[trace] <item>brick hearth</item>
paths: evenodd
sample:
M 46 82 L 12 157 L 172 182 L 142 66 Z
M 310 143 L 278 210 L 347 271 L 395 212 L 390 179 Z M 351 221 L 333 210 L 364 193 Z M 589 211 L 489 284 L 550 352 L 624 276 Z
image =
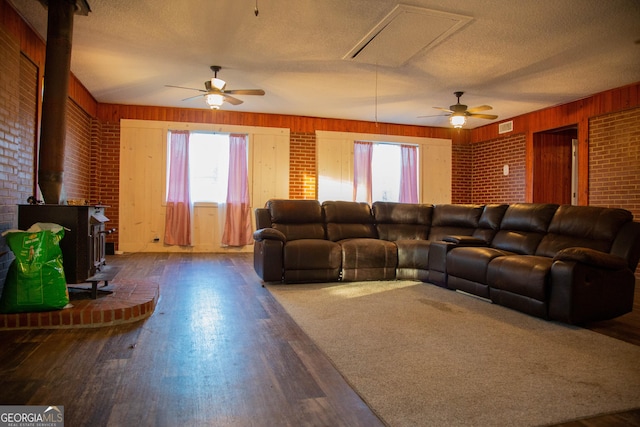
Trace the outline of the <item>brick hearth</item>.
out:
M 109 283 L 108 287 L 99 287 L 98 290 L 111 290 L 111 294 L 99 293 L 98 298 L 94 300 L 88 297 L 89 293 L 70 290 L 70 296 L 72 307 L 54 311 L 10 314 L 0 314 L 0 329 L 46 329 L 92 327 L 100 327 L 133 322 L 147 318 L 153 313 L 159 296 L 159 287 L 157 283 L 141 280 L 117 279 Z M 79 285 L 69 285 L 73 288 L 84 287 Z

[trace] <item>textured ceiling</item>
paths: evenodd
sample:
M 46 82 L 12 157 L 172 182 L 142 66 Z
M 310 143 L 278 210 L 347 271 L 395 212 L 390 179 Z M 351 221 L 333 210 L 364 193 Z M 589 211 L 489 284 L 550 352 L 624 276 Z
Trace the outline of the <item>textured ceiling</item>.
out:
M 225 110 L 299 115 L 447 127 L 446 117 L 418 117 L 440 113 L 431 107 L 455 104 L 454 91 L 466 91 L 461 101 L 471 107 L 489 103 L 500 121 L 535 110 L 580 99 L 594 93 L 640 81 L 640 0 L 448 0 L 408 0 L 405 5 L 434 11 L 436 16 L 449 14 L 472 18 L 448 34 L 442 23 L 409 19 L 407 26 L 392 24 L 376 44 L 362 50 L 369 56 L 363 60 L 350 59 L 348 54 L 399 4 L 392 0 L 257 0 L 259 15 L 254 14 L 256 0 L 88 0 L 92 12 L 87 16 L 75 16 L 71 70 L 99 102 L 109 103 L 207 108 L 202 99 L 181 100 L 198 93 L 164 86 L 171 85 L 204 88 L 203 82 L 211 77 L 210 64 L 224 67 L 218 76 L 227 81 L 227 89 L 264 88 L 266 96 L 237 96 L 245 102 L 239 106 L 223 105 Z M 9 0 L 23 16 L 45 39 L 47 12 L 38 0 Z M 487 124 L 487 120 L 470 119 L 467 129 Z M 407 61 L 387 60 L 405 55 Z

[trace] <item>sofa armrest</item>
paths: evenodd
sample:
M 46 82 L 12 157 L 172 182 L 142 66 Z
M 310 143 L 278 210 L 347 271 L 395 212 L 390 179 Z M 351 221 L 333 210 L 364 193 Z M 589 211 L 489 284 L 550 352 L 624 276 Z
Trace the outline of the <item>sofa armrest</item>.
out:
M 601 268 L 609 270 L 619 270 L 629 268 L 626 260 L 618 256 L 595 250 L 589 248 L 577 247 L 562 249 L 554 256 L 554 261 L 570 261 L 577 262 L 597 268 Z
M 557 253 L 551 268 L 550 285 L 550 292 L 548 306 L 548 314 L 550 319 L 572 324 L 582 324 L 589 322 L 607 320 L 626 314 L 632 310 L 634 301 L 635 279 L 634 272 L 629 269 L 625 260 L 617 256 L 585 248 L 568 248 Z
M 276 240 L 281 242 L 286 243 L 287 240 L 285 235 L 280 231 L 273 228 L 265 228 L 256 230 L 253 234 L 254 241 L 260 242 L 264 240 Z
M 254 247 L 254 269 L 260 278 L 266 282 L 281 282 L 283 278 L 283 251 L 284 243 L 276 239 L 265 239 L 263 240 L 256 240 Z
M 449 243 L 452 243 L 459 246 L 486 246 L 489 244 L 483 239 L 477 238 L 472 236 L 460 235 L 454 235 L 450 236 L 445 236 L 442 240 Z

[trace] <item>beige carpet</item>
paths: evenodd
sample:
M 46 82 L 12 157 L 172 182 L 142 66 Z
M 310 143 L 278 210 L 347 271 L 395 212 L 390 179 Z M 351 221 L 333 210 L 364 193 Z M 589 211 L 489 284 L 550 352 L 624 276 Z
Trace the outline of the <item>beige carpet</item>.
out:
M 640 407 L 640 347 L 579 328 L 542 320 L 462 294 L 418 282 L 366 282 L 313 285 L 271 285 L 267 287 L 293 318 L 324 352 L 352 386 L 378 415 L 390 426 L 537 426 Z

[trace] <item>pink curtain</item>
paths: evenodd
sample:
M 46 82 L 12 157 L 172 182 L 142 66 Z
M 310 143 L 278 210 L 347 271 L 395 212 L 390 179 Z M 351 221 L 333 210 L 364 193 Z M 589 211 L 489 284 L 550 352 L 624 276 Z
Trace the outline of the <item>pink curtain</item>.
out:
M 191 245 L 191 204 L 189 190 L 189 131 L 171 131 L 169 162 L 170 162 L 166 210 L 164 243 L 170 245 Z
M 402 163 L 401 168 L 400 191 L 399 202 L 404 203 L 418 203 L 417 174 L 417 147 L 409 145 L 401 145 L 401 159 Z
M 228 187 L 226 203 L 226 213 L 224 229 L 222 239 L 222 244 L 230 246 L 241 246 L 248 245 L 253 243 L 250 205 L 248 175 L 247 154 L 247 140 L 246 135 L 242 135 L 230 134 L 230 146 Z
M 371 142 L 359 141 L 354 141 L 354 170 L 353 193 L 353 201 L 358 200 L 359 189 L 363 187 L 366 194 L 366 200 L 370 205 L 372 202 L 372 169 L 373 145 Z

